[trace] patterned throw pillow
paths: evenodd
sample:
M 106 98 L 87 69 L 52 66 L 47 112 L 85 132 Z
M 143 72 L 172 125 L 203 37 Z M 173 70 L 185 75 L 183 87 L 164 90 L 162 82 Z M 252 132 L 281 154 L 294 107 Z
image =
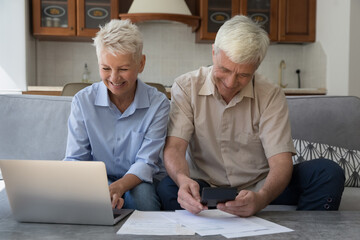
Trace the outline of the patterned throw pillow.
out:
M 324 158 L 329 159 L 337 163 L 344 170 L 345 176 L 345 187 L 360 187 L 360 151 L 355 150 L 351 150 L 319 143 L 313 143 L 305 140 L 293 139 L 294 144 L 297 154 L 298 155 L 293 156 L 293 163 L 297 164 L 301 162 L 319 158 Z

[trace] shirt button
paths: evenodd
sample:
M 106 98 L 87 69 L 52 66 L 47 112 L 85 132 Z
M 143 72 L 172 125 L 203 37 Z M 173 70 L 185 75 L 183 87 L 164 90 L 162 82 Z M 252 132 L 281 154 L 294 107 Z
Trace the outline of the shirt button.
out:
M 330 205 L 328 204 L 324 204 L 324 208 L 328 210 L 330 207 Z
M 330 197 L 328 199 L 327 197 L 327 202 L 330 203 L 331 203 L 333 199 Z

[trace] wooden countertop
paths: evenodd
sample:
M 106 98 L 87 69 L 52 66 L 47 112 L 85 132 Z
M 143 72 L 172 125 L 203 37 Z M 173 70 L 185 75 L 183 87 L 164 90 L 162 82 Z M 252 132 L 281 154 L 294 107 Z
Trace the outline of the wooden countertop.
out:
M 28 86 L 28 91 L 59 91 L 61 92 L 63 88 L 62 86 Z
M 63 87 L 61 86 L 28 86 L 28 91 L 23 92 L 23 94 L 47 95 L 57 95 L 57 96 L 61 95 L 61 92 Z M 287 95 L 326 95 L 327 91 L 325 88 L 284 88 L 283 90 L 286 96 Z M 170 98 L 171 88 L 166 88 L 166 89 L 168 93 L 168 97 Z
M 326 95 L 327 91 L 325 88 L 284 88 L 283 90 L 286 96 L 287 95 Z
M 63 88 L 62 86 L 28 86 L 27 91 L 22 92 L 22 94 L 40 95 L 51 95 L 60 96 Z

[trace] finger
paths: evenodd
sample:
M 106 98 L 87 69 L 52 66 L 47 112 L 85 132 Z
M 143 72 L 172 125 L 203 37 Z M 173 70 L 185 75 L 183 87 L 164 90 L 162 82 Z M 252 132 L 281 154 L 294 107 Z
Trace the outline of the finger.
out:
M 250 200 L 248 196 L 249 196 L 249 191 L 245 190 L 241 190 L 237 196 L 236 196 L 235 200 L 231 201 L 227 201 L 225 204 L 226 207 L 242 207 L 248 205 Z
M 240 208 L 232 209 L 225 207 L 222 209 L 218 209 L 220 210 L 228 213 L 234 215 L 242 217 L 247 217 L 252 215 L 250 211 L 246 208 Z
M 198 184 L 193 184 L 195 185 L 190 185 L 190 188 L 191 194 L 193 198 L 194 199 L 200 203 L 201 199 L 199 191 L 200 191 L 200 188 Z
M 118 202 L 119 198 L 119 197 L 116 193 L 112 195 L 112 208 L 115 208 Z
M 189 194 L 185 194 L 188 196 L 184 196 L 180 195 L 178 197 L 178 201 L 181 207 L 193 213 L 197 213 L 201 211 L 203 208 L 202 204 L 200 203 L 196 200 Z
M 179 200 L 179 203 L 182 208 L 192 213 L 193 214 L 197 214 L 201 212 L 202 210 L 202 208 L 200 208 L 196 206 L 196 207 L 192 205 L 187 202 Z
M 250 191 L 246 190 L 241 190 L 236 197 L 236 198 L 240 198 L 245 197 L 248 193 Z
M 232 201 L 229 201 L 225 203 L 221 203 L 217 204 L 217 207 L 218 209 L 229 213 L 238 215 L 241 212 L 246 212 L 249 205 L 249 203 L 246 199 L 239 197 Z
M 123 207 L 124 203 L 124 199 L 123 198 L 119 198 L 118 201 L 117 205 L 116 206 L 117 209 L 121 209 Z
M 188 192 L 187 191 L 179 190 L 178 195 L 178 201 L 181 207 L 195 214 L 198 213 L 204 209 L 204 206 L 197 200 Z
M 236 202 L 234 206 L 227 206 L 227 204 L 223 203 L 219 203 L 218 205 L 217 203 L 217 208 L 222 211 L 235 215 L 242 216 L 247 216 L 250 208 L 250 205 L 246 204 L 247 205 L 241 205 L 237 203 Z M 231 202 L 235 202 L 237 201 L 233 201 Z

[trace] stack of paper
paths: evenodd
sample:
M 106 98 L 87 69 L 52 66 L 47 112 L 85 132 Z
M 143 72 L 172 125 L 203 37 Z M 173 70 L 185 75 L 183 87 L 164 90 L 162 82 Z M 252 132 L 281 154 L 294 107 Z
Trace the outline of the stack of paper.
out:
M 177 222 L 196 232 L 198 234 L 202 236 L 213 235 L 217 235 L 219 234 L 225 237 L 230 238 L 261 235 L 294 231 L 290 229 L 268 221 L 254 216 L 247 218 L 243 218 L 218 210 L 209 210 L 203 211 L 197 215 L 192 214 L 185 210 L 175 212 Z
M 119 230 L 116 234 L 122 234 L 145 235 L 194 235 L 195 232 L 187 228 L 186 228 L 175 222 L 170 220 L 162 215 L 161 212 L 139 211 L 135 210 Z
M 181 210 L 173 212 L 147 212 L 135 211 L 124 224 L 117 233 L 118 234 L 156 235 L 193 235 L 196 233 L 202 236 L 215 235 L 223 235 L 224 237 L 231 238 L 269 234 L 294 231 L 293 230 L 254 216 L 247 218 L 243 218 L 223 212 L 219 210 L 206 210 L 196 215 L 192 214 L 185 210 Z

